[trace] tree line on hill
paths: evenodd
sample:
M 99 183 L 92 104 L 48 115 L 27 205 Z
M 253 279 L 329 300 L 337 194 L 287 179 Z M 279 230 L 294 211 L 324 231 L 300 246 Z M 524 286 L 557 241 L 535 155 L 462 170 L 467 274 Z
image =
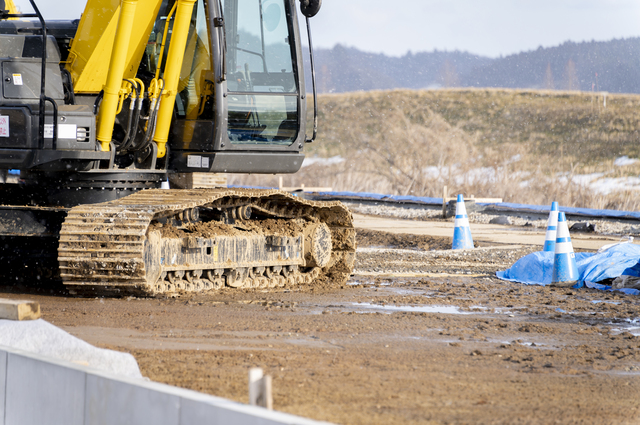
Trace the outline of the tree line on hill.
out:
M 400 57 L 395 57 L 365 52 L 338 44 L 331 49 L 315 49 L 317 85 L 319 93 L 379 90 L 402 88 L 416 89 L 450 87 L 480 87 L 596 91 L 616 93 L 640 93 L 640 37 L 605 41 L 594 41 L 577 43 L 569 41 L 555 47 L 543 48 L 499 58 L 490 58 L 459 51 L 448 52 L 442 51 L 408 53 Z

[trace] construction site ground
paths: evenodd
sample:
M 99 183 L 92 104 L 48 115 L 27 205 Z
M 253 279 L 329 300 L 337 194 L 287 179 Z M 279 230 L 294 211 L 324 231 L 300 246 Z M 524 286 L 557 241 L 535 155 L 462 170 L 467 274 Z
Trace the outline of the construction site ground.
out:
M 640 296 L 594 290 L 530 286 L 498 280 L 494 275 L 527 253 L 541 249 L 545 230 L 511 226 L 471 224 L 478 249 L 461 251 L 449 251 L 453 229 L 452 220 L 409 220 L 355 215 L 359 244 L 356 270 L 347 285 L 240 290 L 228 289 L 204 294 L 154 298 L 74 298 L 58 288 L 0 287 L 1 298 L 28 298 L 40 302 L 44 319 L 95 345 L 133 353 L 145 377 L 158 381 L 247 403 L 248 399 L 248 369 L 259 366 L 273 377 L 274 409 L 315 419 L 344 424 L 479 423 L 529 424 L 569 423 L 592 424 L 636 424 L 640 419 Z M 617 235 L 571 234 L 577 249 L 589 251 L 620 239 Z

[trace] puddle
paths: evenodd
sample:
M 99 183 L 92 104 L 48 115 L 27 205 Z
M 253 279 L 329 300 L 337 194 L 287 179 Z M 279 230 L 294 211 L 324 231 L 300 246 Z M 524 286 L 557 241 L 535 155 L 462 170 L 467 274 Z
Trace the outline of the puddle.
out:
M 352 286 L 360 286 L 367 289 L 378 288 L 378 287 L 396 295 L 412 295 L 421 296 L 427 298 L 433 298 L 423 289 L 413 289 L 409 287 L 405 286 L 397 286 L 398 281 L 394 282 L 389 281 L 387 282 L 381 282 L 361 281 L 356 280 L 352 281 L 348 281 L 347 285 Z
M 531 347 L 544 347 L 544 344 L 532 342 L 521 342 L 520 345 Z
M 435 313 L 465 315 L 482 314 L 504 314 L 514 318 L 514 308 L 498 308 L 475 305 L 467 307 L 440 305 L 425 305 L 417 306 L 388 304 L 384 305 L 368 303 L 350 303 L 352 304 L 332 305 L 328 307 L 340 307 L 344 308 L 355 307 L 362 310 L 381 310 L 387 313 L 399 312 Z M 393 292 L 399 295 L 420 295 L 426 298 L 433 298 L 419 291 L 407 289 L 394 289 Z
M 610 331 L 613 335 L 622 333 L 626 332 L 630 333 L 635 336 L 640 336 L 640 317 L 635 319 L 626 319 L 621 322 L 615 323 L 611 322 L 607 323 L 612 326 Z
M 351 280 L 346 284 L 349 286 L 371 286 L 376 284 L 376 282 L 369 280 L 363 281 L 355 280 Z M 383 286 L 390 286 L 394 283 L 390 281 L 386 281 L 384 282 L 379 282 L 378 285 Z
M 625 332 L 627 332 L 635 336 L 640 336 L 640 326 L 632 326 L 628 327 L 619 327 L 611 328 L 611 333 L 615 335 L 615 334 L 619 334 Z
M 403 312 L 415 312 L 432 313 L 453 314 L 464 315 L 475 314 L 472 312 L 463 312 L 459 307 L 451 306 L 407 306 L 385 305 L 378 305 L 367 303 L 353 303 L 352 306 L 369 309 L 382 310 L 389 313 L 398 311 Z
M 623 370 L 614 370 L 600 371 L 596 371 L 597 373 L 611 376 L 634 377 L 636 377 L 640 375 L 640 368 L 636 367 L 637 366 L 633 366 L 631 367 L 627 367 Z
M 640 336 L 640 327 L 629 327 L 631 328 L 627 328 L 627 331 L 635 336 Z
M 591 303 L 596 304 L 602 303 L 615 305 L 619 305 L 622 303 L 618 302 L 611 301 L 597 300 L 592 300 Z

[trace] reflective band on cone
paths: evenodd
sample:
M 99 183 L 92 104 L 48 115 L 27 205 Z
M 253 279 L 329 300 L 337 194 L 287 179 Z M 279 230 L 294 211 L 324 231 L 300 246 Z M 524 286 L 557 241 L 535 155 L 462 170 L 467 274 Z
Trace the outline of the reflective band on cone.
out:
M 549 216 L 545 240 L 544 247 L 543 251 L 551 252 L 555 252 L 556 235 L 557 231 L 558 215 L 558 202 L 552 202 L 552 204 Z
M 454 225 L 454 234 L 453 238 L 452 249 L 470 249 L 474 247 L 467 214 L 462 195 L 458 195 L 456 206 L 456 215 Z
M 566 219 L 564 212 L 559 212 L 558 217 L 557 236 L 555 246 L 555 251 L 552 278 L 552 285 L 557 286 L 571 286 L 578 281 L 579 275 Z

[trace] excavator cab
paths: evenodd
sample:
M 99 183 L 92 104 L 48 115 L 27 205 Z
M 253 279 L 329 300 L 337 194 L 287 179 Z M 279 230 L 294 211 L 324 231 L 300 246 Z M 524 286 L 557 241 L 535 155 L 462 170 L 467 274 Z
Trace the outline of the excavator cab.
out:
M 305 140 L 306 122 L 306 106 L 301 47 L 294 3 L 286 0 L 225 0 L 213 5 L 214 20 L 208 20 L 204 3 L 198 3 L 194 8 L 176 101 L 176 118 L 168 145 L 175 155 L 169 167 L 182 172 L 197 170 L 218 172 L 285 173 L 297 172 L 304 158 L 301 152 Z M 162 27 L 160 18 L 154 27 Z

